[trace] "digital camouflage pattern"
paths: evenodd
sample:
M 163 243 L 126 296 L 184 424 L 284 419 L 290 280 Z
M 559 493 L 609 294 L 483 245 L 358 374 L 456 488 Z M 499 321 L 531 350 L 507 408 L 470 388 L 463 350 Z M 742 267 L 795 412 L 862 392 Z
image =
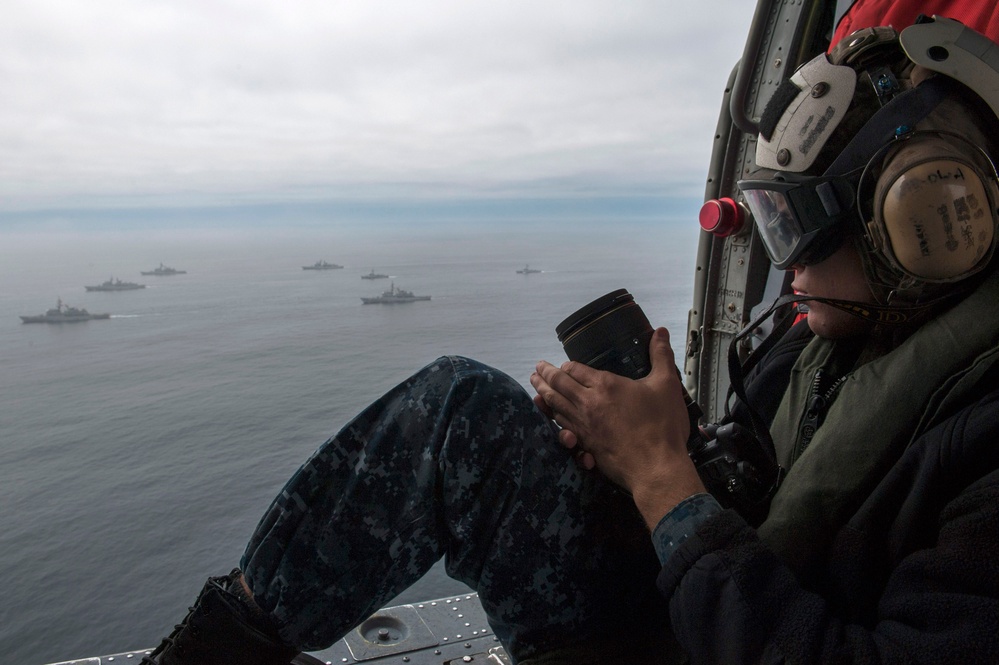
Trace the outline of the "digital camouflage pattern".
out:
M 521 386 L 501 372 L 463 357 L 442 357 L 374 402 L 326 443 L 295 473 L 264 515 L 245 552 L 241 567 L 259 606 L 275 618 L 285 641 L 307 651 L 330 645 L 420 577 L 443 555 L 448 574 L 477 590 L 495 633 L 517 660 L 588 640 L 632 634 L 650 621 L 661 634 L 662 602 L 654 588 L 659 566 L 649 535 L 629 496 L 597 473 L 580 470 L 557 441 L 555 425 L 537 409 Z

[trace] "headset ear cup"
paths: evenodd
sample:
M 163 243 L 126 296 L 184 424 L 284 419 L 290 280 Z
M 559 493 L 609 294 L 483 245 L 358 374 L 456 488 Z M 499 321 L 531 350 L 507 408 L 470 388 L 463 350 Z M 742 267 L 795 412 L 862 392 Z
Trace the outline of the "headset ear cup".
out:
M 891 265 L 910 277 L 929 282 L 959 281 L 983 268 L 993 253 L 996 239 L 994 200 L 993 184 L 960 150 L 938 137 L 906 143 L 890 156 L 878 180 L 874 194 L 873 228 L 869 230 L 869 240 Z

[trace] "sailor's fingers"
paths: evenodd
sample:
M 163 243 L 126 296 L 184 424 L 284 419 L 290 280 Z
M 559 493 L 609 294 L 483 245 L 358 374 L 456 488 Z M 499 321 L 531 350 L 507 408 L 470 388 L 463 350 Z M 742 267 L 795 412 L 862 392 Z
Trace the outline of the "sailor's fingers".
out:
M 532 398 L 535 405 L 544 415 L 550 419 L 554 420 L 554 413 L 552 410 L 540 395 L 536 394 Z
M 657 381 L 657 380 L 672 381 L 677 378 L 674 352 L 671 346 L 669 332 L 665 327 L 656 328 L 650 341 L 649 352 L 651 365 L 650 380 Z
M 586 388 L 593 387 L 599 381 L 600 371 L 592 368 L 582 363 L 574 361 L 566 361 L 558 368 L 569 377 L 571 377 L 576 384 Z
M 544 361 L 540 361 L 536 367 L 536 371 L 530 376 L 530 381 L 539 396 L 554 414 L 564 414 L 574 408 L 574 403 L 578 400 L 583 387 L 565 372 Z
M 583 468 L 587 470 L 591 470 L 595 468 L 596 464 L 595 458 L 588 452 L 584 451 L 581 455 L 577 456 L 576 460 Z
M 558 438 L 561 445 L 567 449 L 575 453 L 582 452 L 582 446 L 579 445 L 578 437 L 570 430 L 563 428 L 559 433 Z
M 575 434 L 571 430 L 565 429 L 561 429 L 558 436 L 560 444 L 572 453 L 573 458 L 578 465 L 587 470 L 595 468 L 595 460 L 591 454 L 583 448 Z

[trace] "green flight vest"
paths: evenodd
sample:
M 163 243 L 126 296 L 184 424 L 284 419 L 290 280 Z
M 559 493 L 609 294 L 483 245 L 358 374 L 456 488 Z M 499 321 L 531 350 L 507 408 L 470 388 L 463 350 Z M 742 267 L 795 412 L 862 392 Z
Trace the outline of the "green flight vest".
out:
M 807 448 L 795 459 L 799 433 L 816 370 L 829 366 L 845 343 L 816 338 L 805 347 L 792 370 L 790 381 L 771 428 L 779 460 L 789 473 L 775 496 L 768 516 L 757 532 L 804 580 L 820 569 L 835 533 L 847 522 L 913 440 L 960 407 L 978 397 L 972 392 L 979 379 L 999 360 L 999 273 L 994 273 L 960 303 L 922 325 L 913 335 L 891 352 L 850 371 Z

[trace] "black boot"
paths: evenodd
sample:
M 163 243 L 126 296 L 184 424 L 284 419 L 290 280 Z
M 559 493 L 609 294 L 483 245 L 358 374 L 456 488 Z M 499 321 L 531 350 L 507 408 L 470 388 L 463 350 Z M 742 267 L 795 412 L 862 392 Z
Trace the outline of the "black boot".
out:
M 299 652 L 280 643 L 263 615 L 257 615 L 242 598 L 243 594 L 228 590 L 240 584 L 240 570 L 234 569 L 228 576 L 209 578 L 187 616 L 159 646 L 156 650 L 141 660 L 145 665 L 288 665 Z

